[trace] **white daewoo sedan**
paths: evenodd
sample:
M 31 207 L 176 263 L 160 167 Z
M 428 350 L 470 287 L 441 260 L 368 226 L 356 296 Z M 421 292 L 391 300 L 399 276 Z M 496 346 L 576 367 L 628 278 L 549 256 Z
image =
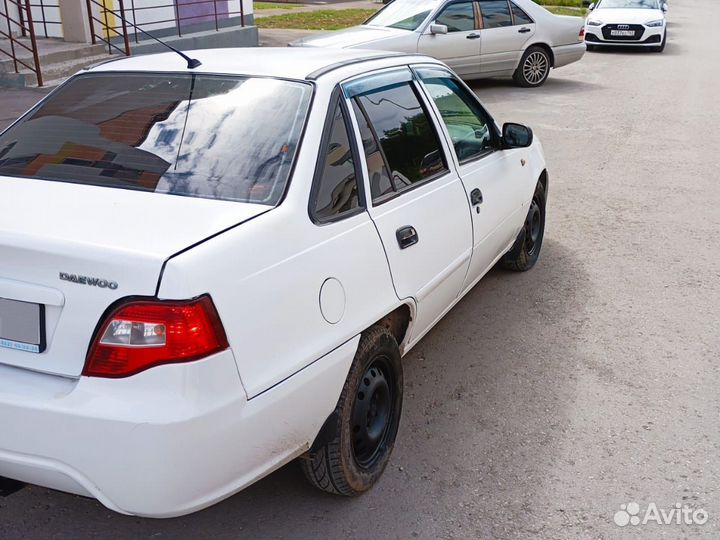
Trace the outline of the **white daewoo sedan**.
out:
M 556 16 L 531 0 L 394 0 L 360 26 L 298 40 L 289 45 L 296 46 L 375 49 L 427 54 L 443 61 L 465 80 L 493 77 L 513 77 L 517 84 L 524 87 L 537 87 L 544 83 L 552 68 L 558 68 L 581 59 L 585 52 L 583 19 L 579 17 Z
M 599 47 L 628 46 L 643 47 L 648 48 L 656 52 L 663 52 L 667 39 L 667 32 L 666 13 L 668 9 L 668 4 L 661 0 L 600 0 L 590 5 L 591 13 L 587 16 L 585 31 L 585 38 L 588 50 L 593 50 Z
M 196 51 L 194 70 L 174 53 L 120 59 L 78 74 L 49 95 L 0 136 L 0 476 L 93 497 L 117 512 L 158 517 L 186 514 L 220 501 L 298 456 L 309 480 L 324 491 L 353 496 L 373 486 L 388 462 L 400 420 L 404 378 L 400 360 L 496 262 L 517 272 L 531 268 L 538 258 L 543 238 L 548 178 L 541 146 L 528 128 L 518 124 L 497 125 L 469 89 L 444 64 L 427 57 L 361 51 L 288 48 Z

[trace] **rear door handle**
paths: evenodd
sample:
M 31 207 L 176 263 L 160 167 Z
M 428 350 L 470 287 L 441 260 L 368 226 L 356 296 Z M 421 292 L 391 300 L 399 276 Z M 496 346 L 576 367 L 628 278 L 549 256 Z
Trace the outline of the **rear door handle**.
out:
M 471 205 L 474 206 L 478 205 L 483 203 L 483 196 L 481 190 L 477 188 L 476 188 L 471 191 L 470 196 Z
M 470 34 L 469 33 L 466 37 L 466 39 L 477 39 L 481 37 L 480 34 L 474 33 Z
M 396 232 L 396 238 L 398 242 L 400 249 L 405 249 L 419 242 L 419 238 L 416 229 L 412 226 L 405 226 L 400 228 Z
M 531 29 L 527 27 L 524 27 L 520 29 L 517 31 L 520 33 L 527 33 L 531 31 Z

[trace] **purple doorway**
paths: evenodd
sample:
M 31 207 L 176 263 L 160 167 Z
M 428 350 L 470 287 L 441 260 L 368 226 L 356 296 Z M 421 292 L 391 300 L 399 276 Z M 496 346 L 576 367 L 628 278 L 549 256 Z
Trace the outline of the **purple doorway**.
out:
M 199 23 L 206 22 L 212 22 L 227 19 L 230 10 L 229 7 L 230 0 L 174 0 L 177 8 L 179 22 L 181 26 L 188 26 Z

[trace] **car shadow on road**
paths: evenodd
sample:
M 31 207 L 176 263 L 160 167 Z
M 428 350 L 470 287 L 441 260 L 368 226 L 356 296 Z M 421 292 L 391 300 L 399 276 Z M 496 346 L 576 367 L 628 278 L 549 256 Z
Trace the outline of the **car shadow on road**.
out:
M 567 406 L 577 391 L 572 369 L 577 353 L 574 340 L 586 323 L 585 305 L 591 288 L 581 255 L 549 236 L 538 264 L 531 272 L 515 273 L 494 269 L 405 357 L 405 401 L 400 433 L 391 462 L 377 487 L 361 497 L 349 499 L 323 494 L 306 484 L 296 463 L 291 463 L 223 502 L 193 515 L 167 520 L 152 520 L 114 514 L 95 501 L 32 486 L 0 502 L 0 537 L 11 538 L 227 538 L 346 537 L 350 538 L 431 537 L 447 533 L 447 519 L 471 523 L 463 529 L 465 535 L 482 537 L 529 533 L 528 523 L 541 524 L 547 517 L 534 514 L 535 491 L 556 479 L 558 449 L 569 425 Z
M 546 92 L 551 93 L 561 92 L 564 94 L 577 93 L 581 93 L 602 88 L 603 86 L 591 82 L 567 78 L 562 77 L 562 72 L 558 74 L 551 72 L 550 76 L 542 86 L 538 88 L 523 88 L 516 85 L 512 79 L 508 78 L 498 78 L 484 79 L 469 81 L 468 84 L 475 92 L 502 90 L 504 98 L 511 98 L 519 96 L 525 96 L 529 92 Z
M 622 56 L 645 55 L 657 56 L 672 55 L 679 55 L 683 53 L 682 47 L 677 43 L 673 42 L 669 39 L 663 52 L 662 53 L 658 53 L 647 47 L 618 46 L 612 47 L 603 47 L 601 46 L 591 51 L 586 54 L 592 54 Z

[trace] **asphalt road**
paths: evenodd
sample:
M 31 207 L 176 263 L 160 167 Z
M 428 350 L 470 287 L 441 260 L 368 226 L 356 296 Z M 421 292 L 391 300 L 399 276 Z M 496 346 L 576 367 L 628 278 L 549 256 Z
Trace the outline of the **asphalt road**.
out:
M 521 90 L 504 81 L 476 83 L 476 91 L 500 121 L 528 122 L 543 141 L 550 170 L 549 217 L 541 260 L 533 271 L 520 275 L 493 270 L 405 359 L 406 397 L 401 428 L 391 464 L 376 489 L 359 498 L 347 501 L 308 488 L 294 463 L 222 503 L 191 516 L 169 520 L 150 520 L 113 514 L 94 501 L 31 486 L 0 501 L 0 539 L 169 538 L 533 538 L 718 538 L 720 534 L 720 247 L 719 108 L 718 42 L 714 26 L 720 18 L 720 1 L 672 0 L 670 40 L 665 53 L 625 52 L 590 53 L 579 63 L 556 71 L 541 90 Z M 649 523 L 619 528 L 613 521 L 614 514 L 630 501 L 640 503 L 640 518 L 651 503 L 668 512 L 678 503 L 705 510 L 710 519 L 703 525 Z M 0 118 L 5 116 L 5 100 L 0 100 Z

